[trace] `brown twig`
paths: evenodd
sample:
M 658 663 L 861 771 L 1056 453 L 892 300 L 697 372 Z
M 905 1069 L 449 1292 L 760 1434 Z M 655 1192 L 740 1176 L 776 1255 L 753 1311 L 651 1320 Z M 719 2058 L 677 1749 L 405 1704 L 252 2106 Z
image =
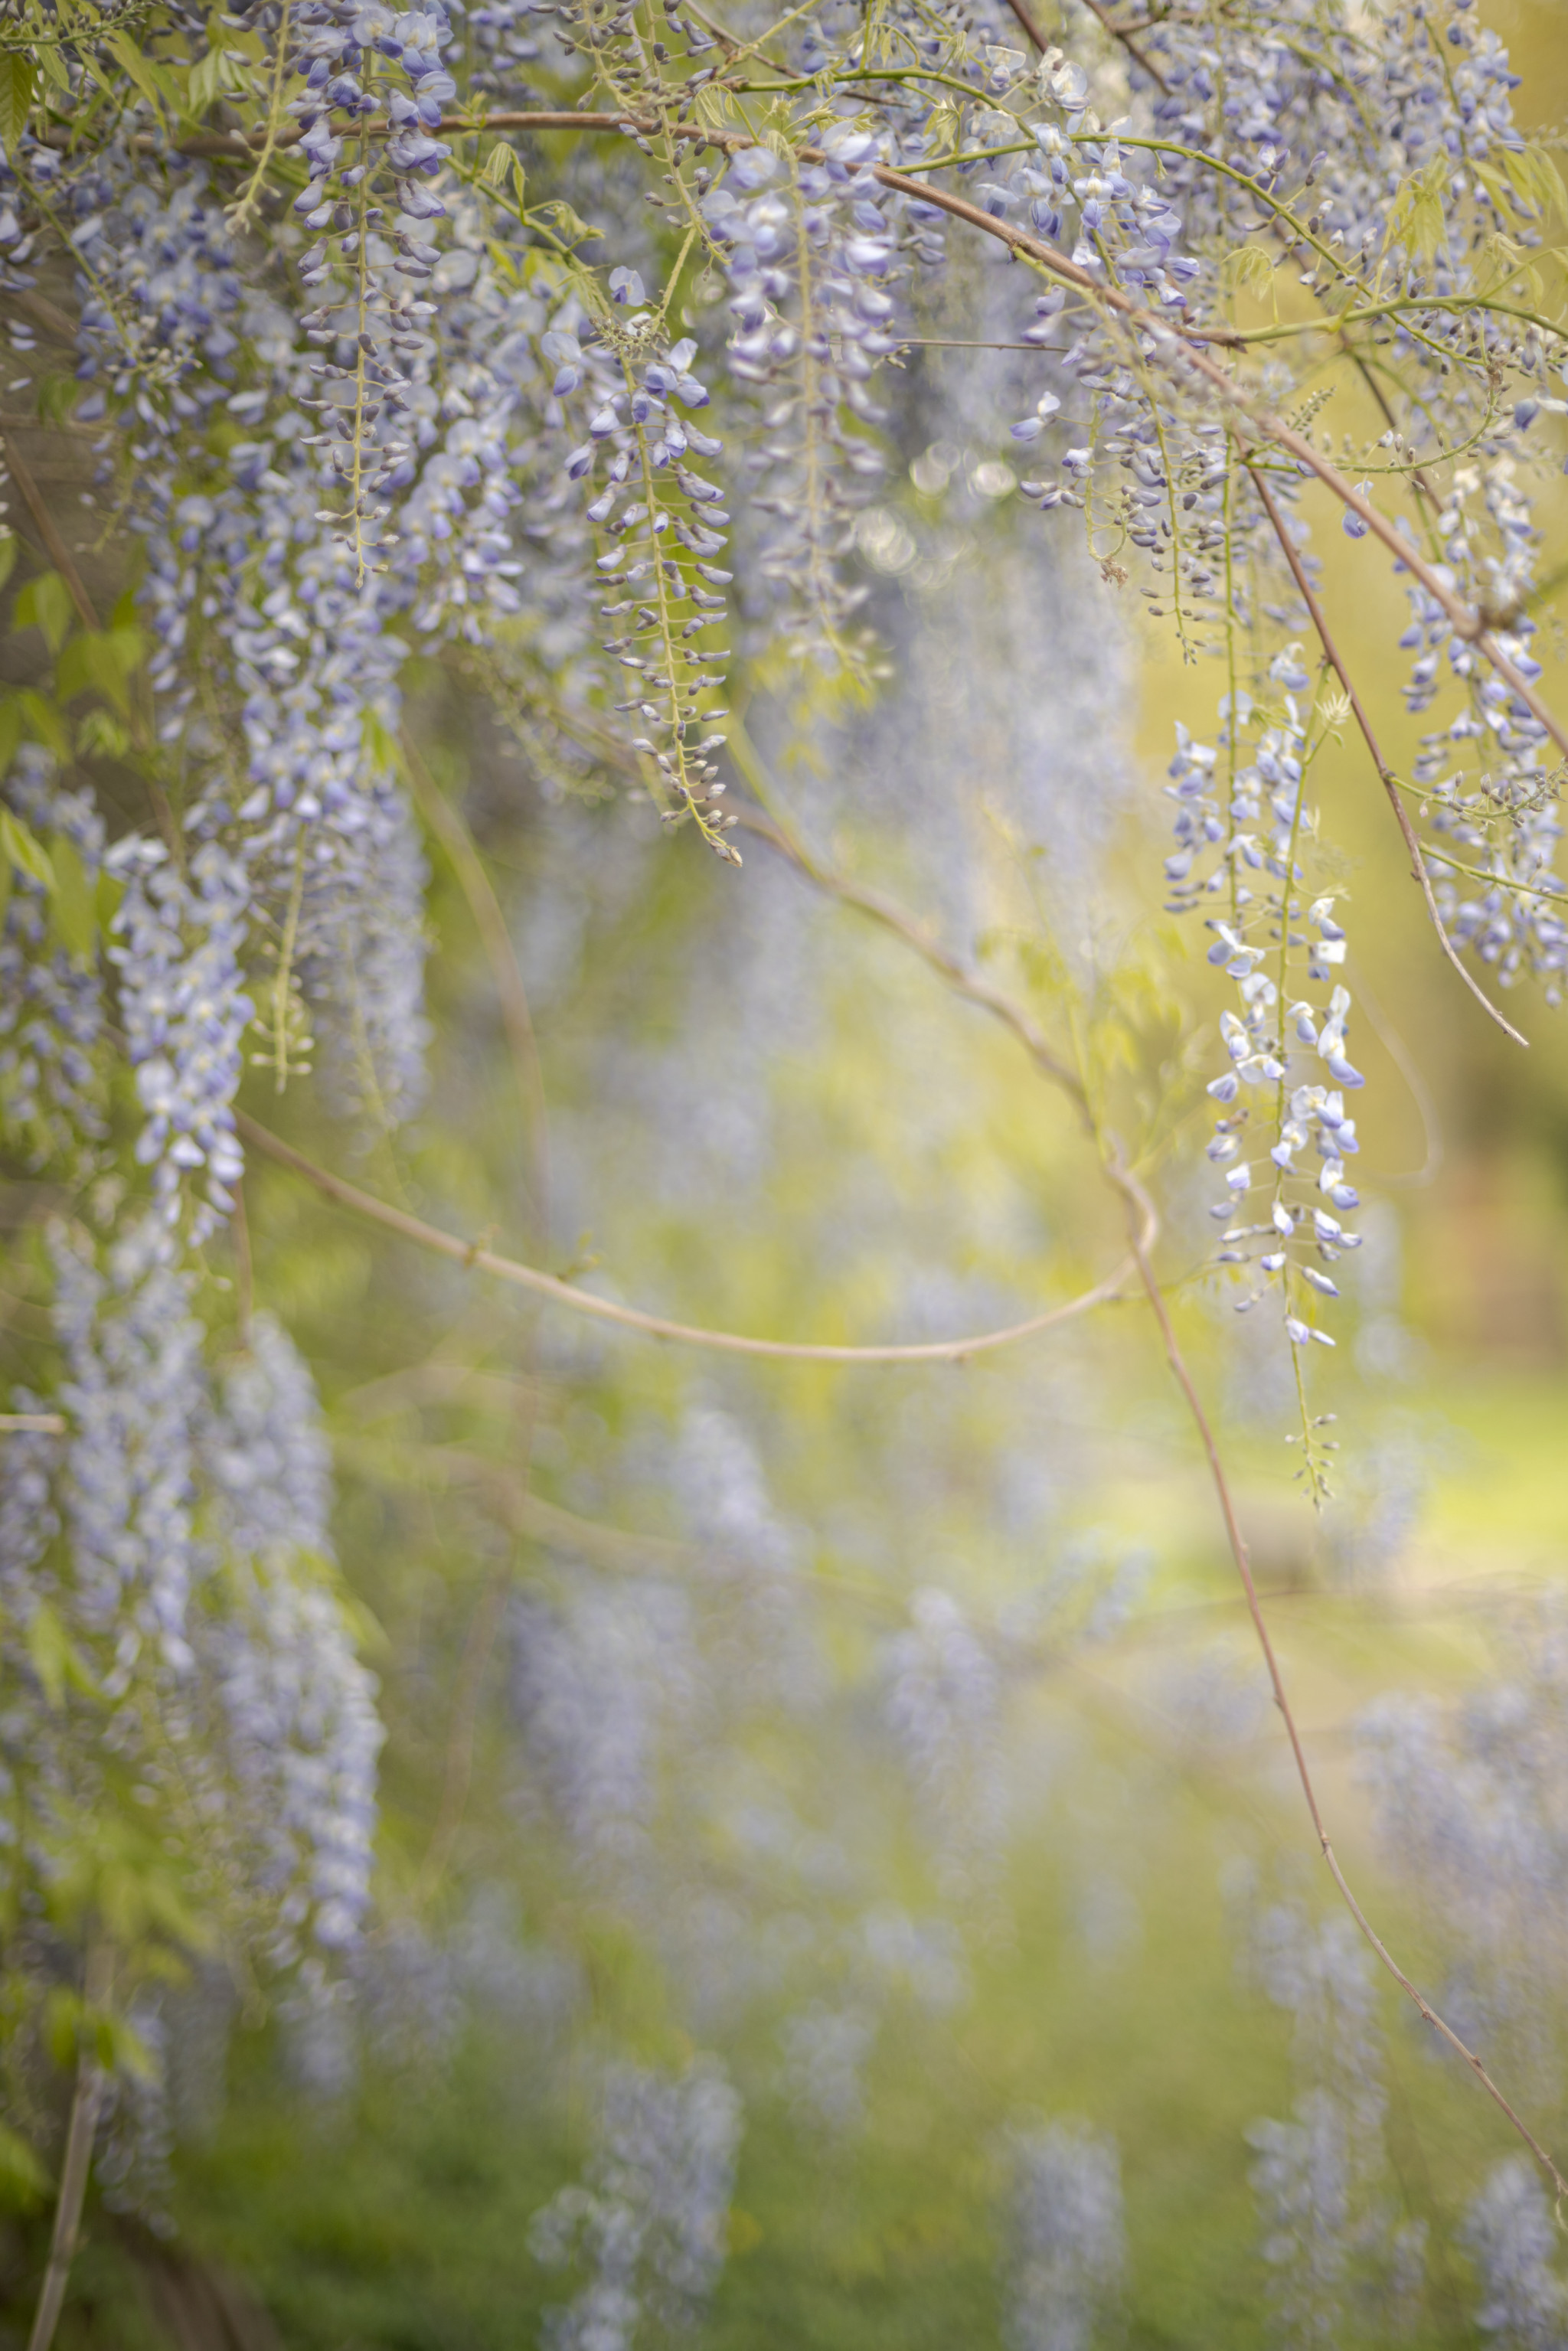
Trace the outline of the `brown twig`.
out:
M 114 429 L 109 421 L 87 423 L 69 417 L 45 419 L 33 415 L 3 412 L 0 415 L 0 432 L 8 431 L 33 432 L 47 435 L 61 433 L 97 442 Z
M 0 1434 L 30 1432 L 55 1435 L 65 1435 L 68 1425 L 63 1416 L 52 1414 L 0 1414 Z
M 1568 2184 L 1551 2156 L 1492 2079 L 1481 2061 L 1436 2011 L 1394 1959 L 1366 1917 L 1345 1877 L 1326 1830 L 1301 1740 L 1252 1574 L 1249 1554 L 1212 1428 L 1177 1341 L 1166 1301 L 1141 1235 L 1149 1201 L 1143 1186 L 1113 1153 L 1107 1157 L 1107 1174 L 1138 1217 L 1138 1225 L 1129 1224 L 1130 1246 L 1144 1290 L 1158 1325 L 1165 1352 L 1203 1447 L 1234 1560 L 1315 1834 L 1337 1889 L 1371 1949 L 1423 2016 L 1464 2062 L 1539 2162 L 1559 2199 L 1568 2196 Z
M 50 2351 L 63 2304 L 77 2243 L 103 2090 L 103 2076 L 93 2054 L 90 2039 L 84 2029 L 81 2040 L 48 2256 L 26 2351 Z M 88 2003 L 98 2006 L 107 1997 L 110 1964 L 105 1948 L 95 1944 L 88 1953 L 84 1991 Z
M 31 473 L 16 453 L 13 432 L 0 429 L 0 446 L 4 451 L 5 465 L 28 508 L 53 566 L 65 581 L 83 627 L 97 632 L 101 625 L 73 560 Z
M 1036 26 L 1024 0 L 1008 0 L 1008 4 L 1013 15 L 1036 51 L 1043 55 L 1048 44 Z
M 1421 890 L 1431 920 L 1446 956 L 1486 1012 L 1517 1044 L 1527 1047 L 1528 1041 L 1490 1001 L 1461 959 L 1442 922 L 1420 844 L 1393 772 L 1384 758 L 1363 702 L 1342 657 L 1286 523 L 1263 475 L 1248 457 L 1248 470 L 1312 621 L 1325 656 L 1339 678 L 1396 820 L 1411 862 L 1412 876 Z
M 1108 35 L 1118 43 L 1166 96 L 1170 95 L 1170 84 L 1139 47 L 1133 34 L 1116 24 L 1102 0 L 1085 0 L 1085 4 Z

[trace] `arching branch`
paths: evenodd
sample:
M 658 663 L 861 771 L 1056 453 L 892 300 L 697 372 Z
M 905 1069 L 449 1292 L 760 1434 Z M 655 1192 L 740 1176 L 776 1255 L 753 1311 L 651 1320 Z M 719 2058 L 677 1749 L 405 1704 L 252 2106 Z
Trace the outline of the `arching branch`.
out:
M 462 1239 L 365 1192 L 311 1161 L 242 1111 L 235 1111 L 236 1128 L 246 1144 L 291 1170 L 340 1207 L 446 1259 L 525 1290 L 578 1313 L 659 1338 L 724 1353 L 781 1360 L 868 1364 L 955 1363 L 1019 1343 L 1118 1299 L 1134 1263 L 1127 1258 L 1093 1288 L 1060 1305 L 1013 1325 L 950 1341 L 876 1346 L 843 1345 L 779 1341 L 689 1325 L 594 1296 L 552 1275 Z

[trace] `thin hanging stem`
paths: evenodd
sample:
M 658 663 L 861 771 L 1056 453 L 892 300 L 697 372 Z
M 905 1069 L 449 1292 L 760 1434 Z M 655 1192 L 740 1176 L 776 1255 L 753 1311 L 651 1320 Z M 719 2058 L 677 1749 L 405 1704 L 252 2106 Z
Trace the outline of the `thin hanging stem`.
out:
M 1341 655 L 1282 515 L 1262 475 L 1249 457 L 1248 469 L 1316 631 L 1324 653 L 1336 673 L 1392 807 L 1411 861 L 1412 875 L 1418 884 L 1445 956 L 1490 1017 L 1517 1044 L 1527 1048 L 1529 1040 L 1512 1026 L 1482 990 L 1455 948 L 1442 922 L 1421 847 L 1393 773 L 1385 759 L 1362 700 Z
M 1568 2184 L 1552 2157 L 1490 2076 L 1481 2060 L 1433 2008 L 1398 1964 L 1372 1925 L 1347 1882 L 1325 1827 L 1301 1740 L 1253 1578 L 1248 1550 L 1213 1431 L 1182 1352 L 1142 1233 L 1148 1195 L 1113 1151 L 1106 1159 L 1107 1176 L 1125 1197 L 1130 1211 L 1129 1239 L 1139 1278 L 1158 1326 L 1165 1352 L 1203 1447 L 1232 1553 L 1315 1834 L 1334 1884 L 1368 1946 L 1420 2013 L 1460 2057 L 1535 2158 L 1559 2199 L 1568 2197 Z
M 1130 1251 L 1141 1286 L 1155 1318 L 1166 1357 L 1197 1430 L 1219 1503 L 1228 1543 L 1289 1742 L 1313 1829 L 1336 1887 L 1370 1949 L 1425 2019 L 1454 2049 L 1531 2152 L 1560 2199 L 1568 2194 L 1568 2186 L 1553 2159 L 1489 2074 L 1482 2062 L 1434 2009 L 1393 1957 L 1370 1922 L 1347 1882 L 1325 1827 L 1299 1730 L 1253 1577 L 1247 1546 L 1214 1433 L 1177 1339 L 1151 1258 L 1158 1223 L 1150 1196 L 1112 1144 L 1101 1151 L 1105 1177 L 1122 1196 L 1128 1211 Z M 933 955 L 915 925 L 902 911 L 873 903 L 866 908 L 909 944 L 957 993 L 967 994 L 961 973 L 944 955 Z M 764 834 L 821 887 L 853 904 L 868 898 L 798 849 L 783 828 L 753 822 L 752 829 Z M 987 1007 L 1019 1035 L 1028 1018 L 999 996 Z
M 80 2046 L 48 2256 L 26 2351 L 51 2351 L 77 2245 L 105 2081 L 84 2030 Z M 110 1955 L 104 1947 L 96 1944 L 89 1950 L 84 1990 L 89 2007 L 100 2004 L 107 1995 L 110 1971 Z

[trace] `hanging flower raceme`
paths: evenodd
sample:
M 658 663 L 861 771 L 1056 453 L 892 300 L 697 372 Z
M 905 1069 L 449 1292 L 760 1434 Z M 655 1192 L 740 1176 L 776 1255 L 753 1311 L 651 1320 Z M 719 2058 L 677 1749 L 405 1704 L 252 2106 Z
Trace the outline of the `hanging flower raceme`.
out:
M 1292 1346 L 1335 1343 L 1316 1319 L 1322 1304 L 1340 1295 L 1330 1268 L 1360 1240 L 1342 1221 L 1360 1202 L 1344 1164 L 1360 1151 L 1355 1122 L 1345 1102 L 1365 1081 L 1349 1057 L 1347 1029 L 1353 998 L 1340 978 L 1347 944 L 1332 893 L 1310 897 L 1304 877 L 1315 823 L 1306 803 L 1306 770 L 1315 748 L 1291 692 L 1280 722 L 1258 725 L 1249 699 L 1222 708 L 1218 747 L 1197 743 L 1182 726 L 1166 790 L 1176 806 L 1176 851 L 1165 861 L 1169 910 L 1183 914 L 1217 904 L 1203 919 L 1214 937 L 1207 957 L 1236 985 L 1237 1004 L 1221 1015 L 1220 1029 L 1229 1065 L 1206 1090 L 1220 1110 L 1207 1157 L 1224 1171 L 1225 1193 L 1209 1212 L 1226 1227 L 1218 1262 L 1248 1270 L 1247 1289 L 1232 1302 L 1242 1312 L 1274 1296 Z M 1284 654 L 1275 669 L 1305 684 L 1292 654 Z
M 592 322 L 575 310 L 561 315 L 542 340 L 543 354 L 556 368 L 551 396 L 567 414 L 587 416 L 587 436 L 565 457 L 566 475 L 592 495 L 585 510 L 606 550 L 597 558 L 596 587 L 611 593 L 601 617 L 621 624 L 603 639 L 605 652 L 623 674 L 626 698 L 612 705 L 651 765 L 665 821 L 694 820 L 707 844 L 729 862 L 741 861 L 726 836 L 731 821 L 714 804 L 725 790 L 712 756 L 726 738 L 710 732 L 728 713 L 705 698 L 724 689 L 728 650 L 702 642 L 727 610 L 721 590 L 733 575 L 716 565 L 730 519 L 722 486 L 696 467 L 720 455 L 723 444 L 692 419 L 710 403 L 707 389 L 691 371 L 697 345 L 689 338 L 664 348 L 655 316 L 634 309 L 624 326 L 611 317 Z M 641 304 L 646 290 L 635 271 L 610 273 L 616 301 Z

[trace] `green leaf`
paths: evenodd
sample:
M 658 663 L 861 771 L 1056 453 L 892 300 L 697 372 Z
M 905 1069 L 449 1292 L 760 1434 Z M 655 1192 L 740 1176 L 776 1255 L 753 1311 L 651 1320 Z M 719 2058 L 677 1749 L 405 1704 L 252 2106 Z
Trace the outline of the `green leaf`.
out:
M 1406 246 L 1421 257 L 1429 258 L 1440 247 L 1448 229 L 1446 202 L 1453 166 L 1447 154 L 1438 154 L 1419 173 L 1399 183 L 1389 216 L 1390 242 Z
M 190 68 L 186 87 L 189 110 L 199 115 L 225 94 L 243 94 L 249 89 L 251 62 L 260 62 L 260 48 L 254 37 L 237 36 L 232 24 L 221 11 L 214 11 L 208 18 L 209 47 L 205 55 Z
M 40 574 L 23 587 L 16 599 L 13 616 L 15 627 L 38 626 L 52 654 L 58 654 L 70 628 L 73 611 L 71 592 L 59 573 L 52 571 Z
M 739 107 L 727 91 L 715 84 L 706 84 L 695 94 L 695 110 L 698 120 L 710 127 L 720 127 L 732 124 L 739 119 Z
M 564 243 L 572 244 L 594 237 L 600 234 L 585 224 L 570 204 L 563 200 L 553 200 L 533 209 L 529 218 L 545 222 Z
M 507 279 L 514 286 L 521 285 L 524 281 L 517 259 L 498 240 L 489 239 L 486 243 L 486 248 L 494 263 Z
M 59 658 L 56 674 L 56 690 L 61 703 L 68 703 L 77 695 L 92 688 L 96 682 L 91 673 L 89 650 L 90 637 L 85 633 L 79 635 L 66 646 Z
M 36 399 L 37 414 L 43 423 L 62 423 L 70 418 L 82 390 L 82 382 L 73 374 L 52 369 L 38 378 Z
M 125 758 L 131 747 L 131 737 L 126 726 L 110 711 L 95 706 L 88 711 L 78 723 L 77 730 L 77 750 L 79 758 L 97 754 L 114 758 Z
M 17 707 L 31 734 L 61 760 L 68 760 L 72 756 L 69 730 L 61 713 L 48 698 L 34 690 L 26 689 L 17 696 Z
M 51 2184 L 48 2173 L 26 2140 L 7 2125 L 0 2121 L 0 2205 L 14 2209 L 34 2205 L 47 2196 Z
M 99 932 L 106 935 L 111 931 L 114 917 L 124 896 L 126 884 L 122 879 L 105 870 L 99 872 L 95 887 L 95 914 Z
M 148 61 L 131 40 L 121 34 L 109 36 L 103 45 L 114 57 L 136 88 L 156 110 L 168 94 L 161 89 Z
M 225 54 L 220 40 L 191 69 L 188 87 L 192 107 L 199 112 L 214 103 L 223 88 Z
M 16 696 L 9 696 L 0 703 L 0 774 L 7 773 L 23 736 L 22 713 Z
M 41 1602 L 27 1630 L 26 1645 L 29 1658 L 49 1707 L 57 1710 L 68 1686 L 86 1694 L 94 1688 L 92 1677 L 57 1614 L 47 1602 Z
M 65 702 L 89 689 L 100 693 L 125 718 L 130 716 L 129 680 L 146 650 L 143 633 L 134 627 L 120 627 L 106 632 L 84 632 L 72 640 L 60 656 L 56 685 L 59 698 Z
M 40 43 L 36 54 L 36 64 L 56 88 L 70 96 L 72 89 L 70 78 L 57 45 L 51 42 Z
M 85 2005 L 78 1994 L 67 1987 L 57 1985 L 47 1995 L 44 2003 L 43 2038 L 50 2057 L 62 2071 L 70 2068 L 78 2058 L 78 2035 L 85 2013 Z
M 367 764 L 384 770 L 397 770 L 402 764 L 398 741 L 373 710 L 366 710 L 361 720 L 361 742 Z
M 94 2017 L 95 2053 L 101 2066 L 108 2072 L 128 2075 L 145 2084 L 158 2080 L 160 2071 L 143 2038 L 128 2021 L 104 2010 Z
M 6 584 L 14 569 L 18 549 L 18 541 L 15 532 L 7 530 L 0 534 L 0 589 Z
M 1545 214 L 1568 210 L 1568 199 L 1559 170 L 1546 149 L 1536 144 L 1516 151 L 1505 151 L 1502 163 L 1521 204 L 1533 213 Z
M 49 855 L 22 819 L 7 810 L 0 810 L 0 854 L 12 868 L 26 874 L 53 895 L 58 885 Z
M 97 941 L 97 919 L 94 892 L 75 843 L 62 833 L 55 834 L 51 853 L 57 883 L 52 912 L 55 927 L 68 954 L 78 965 L 91 963 Z
M 1260 300 L 1274 290 L 1275 256 L 1262 246 L 1249 244 L 1230 251 L 1226 256 L 1221 272 L 1222 282 L 1229 290 L 1243 291 Z
M 35 78 L 32 57 L 18 49 L 0 53 L 0 142 L 12 156 L 26 130 L 33 100 Z

